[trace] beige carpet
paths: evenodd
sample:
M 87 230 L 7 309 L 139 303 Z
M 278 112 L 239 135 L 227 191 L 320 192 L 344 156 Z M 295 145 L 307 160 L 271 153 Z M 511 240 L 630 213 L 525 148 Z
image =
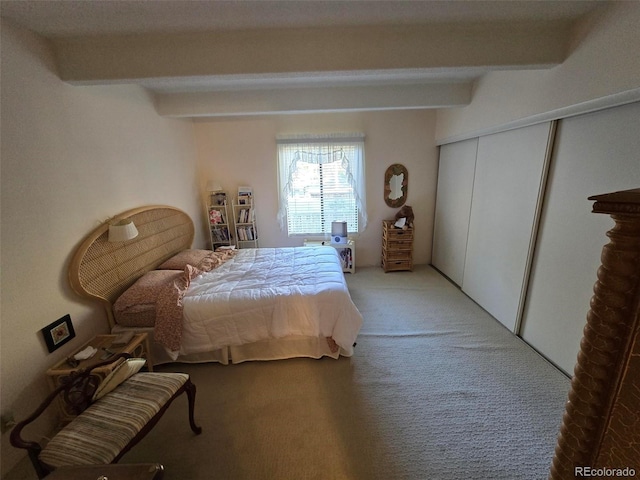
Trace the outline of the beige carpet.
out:
M 189 372 L 198 389 L 196 416 L 204 434 L 194 437 L 187 423 L 186 399 L 179 399 L 145 440 L 124 457 L 121 463 L 163 462 L 166 480 L 207 479 L 443 479 L 546 479 L 570 380 L 513 335 L 430 267 L 419 267 L 413 272 L 383 273 L 380 268 L 364 268 L 347 277 L 352 297 L 365 319 L 354 357 L 337 360 L 298 359 L 223 366 L 215 364 L 161 366 L 160 370 Z

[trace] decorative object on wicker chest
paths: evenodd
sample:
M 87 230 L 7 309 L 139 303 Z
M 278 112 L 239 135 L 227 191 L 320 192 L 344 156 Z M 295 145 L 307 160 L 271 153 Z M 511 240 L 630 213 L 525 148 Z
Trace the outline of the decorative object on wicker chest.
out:
M 398 222 L 399 220 L 404 219 L 404 225 L 401 227 L 404 229 L 413 228 L 414 219 L 414 215 L 412 207 L 408 205 L 403 205 L 400 209 L 396 214 L 394 218 L 394 222 Z
M 413 231 L 413 227 L 407 227 L 406 229 L 396 228 L 393 221 L 383 220 L 383 227 L 382 254 L 382 267 L 385 272 L 394 271 L 401 271 L 412 270 L 413 266 L 412 261 Z

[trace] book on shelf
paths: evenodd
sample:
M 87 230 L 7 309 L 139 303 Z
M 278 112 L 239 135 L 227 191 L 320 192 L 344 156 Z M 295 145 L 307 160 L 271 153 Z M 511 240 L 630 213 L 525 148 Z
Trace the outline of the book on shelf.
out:
M 243 208 L 238 211 L 237 220 L 238 223 L 250 223 L 252 218 L 252 213 L 251 208 Z
M 350 248 L 344 248 L 339 250 L 339 254 L 341 262 L 343 268 L 352 268 L 352 252 Z
M 256 239 L 255 231 L 254 230 L 252 226 L 248 226 L 244 227 L 238 227 L 237 232 L 239 241 L 252 241 Z
M 212 238 L 217 242 L 228 242 L 230 239 L 230 237 L 228 228 L 224 227 L 213 227 L 211 230 Z

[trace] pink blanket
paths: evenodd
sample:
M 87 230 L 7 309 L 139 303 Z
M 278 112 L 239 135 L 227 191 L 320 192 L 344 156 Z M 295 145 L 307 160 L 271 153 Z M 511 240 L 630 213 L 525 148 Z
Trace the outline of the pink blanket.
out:
M 186 265 L 183 276 L 172 284 L 163 285 L 156 307 L 156 317 L 154 333 L 154 340 L 173 352 L 180 350 L 182 335 L 183 313 L 182 299 L 188 288 L 192 279 L 201 274 L 212 270 L 235 256 L 237 250 L 225 250 L 220 252 L 214 252 L 209 256 L 205 258 L 196 266 Z

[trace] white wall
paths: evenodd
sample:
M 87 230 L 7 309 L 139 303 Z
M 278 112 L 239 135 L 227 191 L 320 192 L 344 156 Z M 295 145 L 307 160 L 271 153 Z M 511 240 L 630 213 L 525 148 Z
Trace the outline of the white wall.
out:
M 74 249 L 83 237 L 108 217 L 130 208 L 148 204 L 168 204 L 183 209 L 193 217 L 201 215 L 196 175 L 196 152 L 192 123 L 161 118 L 155 112 L 150 96 L 138 87 L 74 87 L 61 82 L 55 74 L 51 52 L 44 40 L 2 22 L 1 137 L 1 258 L 1 408 L 23 418 L 41 402 L 47 392 L 45 370 L 94 335 L 108 331 L 106 317 L 99 308 L 78 298 L 69 288 L 67 278 L 68 263 Z M 78 337 L 49 355 L 39 330 L 66 313 L 70 313 Z M 9 445 L 7 433 L 2 438 L 2 471 L 3 475 L 23 454 Z M 205 245 L 200 231 L 195 243 Z M 35 431 L 35 435 L 48 433 L 45 429 Z
M 574 47 L 567 59 L 560 66 L 547 70 L 494 72 L 484 76 L 475 84 L 472 102 L 467 107 L 439 110 L 437 115 L 436 138 L 438 144 L 484 134 L 489 129 L 527 118 L 532 117 L 609 96 L 640 89 L 640 62 L 638 54 L 640 47 L 640 2 L 611 2 L 610 8 L 602 11 L 597 16 L 582 24 L 575 32 Z
M 430 264 L 435 195 L 437 179 L 437 149 L 434 142 L 435 112 L 431 110 L 396 111 L 286 115 L 202 121 L 195 122 L 199 154 L 199 173 L 202 191 L 208 179 L 219 181 L 228 192 L 234 193 L 239 185 L 253 185 L 256 204 L 256 215 L 261 247 L 292 246 L 302 245 L 302 237 L 288 238 L 286 232 L 281 232 L 276 220 L 278 207 L 277 184 L 276 135 L 291 133 L 362 132 L 366 134 L 365 145 L 368 215 L 369 221 L 367 229 L 358 237 L 356 245 L 356 261 L 359 266 L 380 264 L 381 251 L 382 219 L 392 219 L 398 209 L 388 208 L 383 199 L 383 181 L 386 168 L 393 163 L 403 163 L 409 171 L 408 202 L 416 213 L 414 249 L 414 264 Z

